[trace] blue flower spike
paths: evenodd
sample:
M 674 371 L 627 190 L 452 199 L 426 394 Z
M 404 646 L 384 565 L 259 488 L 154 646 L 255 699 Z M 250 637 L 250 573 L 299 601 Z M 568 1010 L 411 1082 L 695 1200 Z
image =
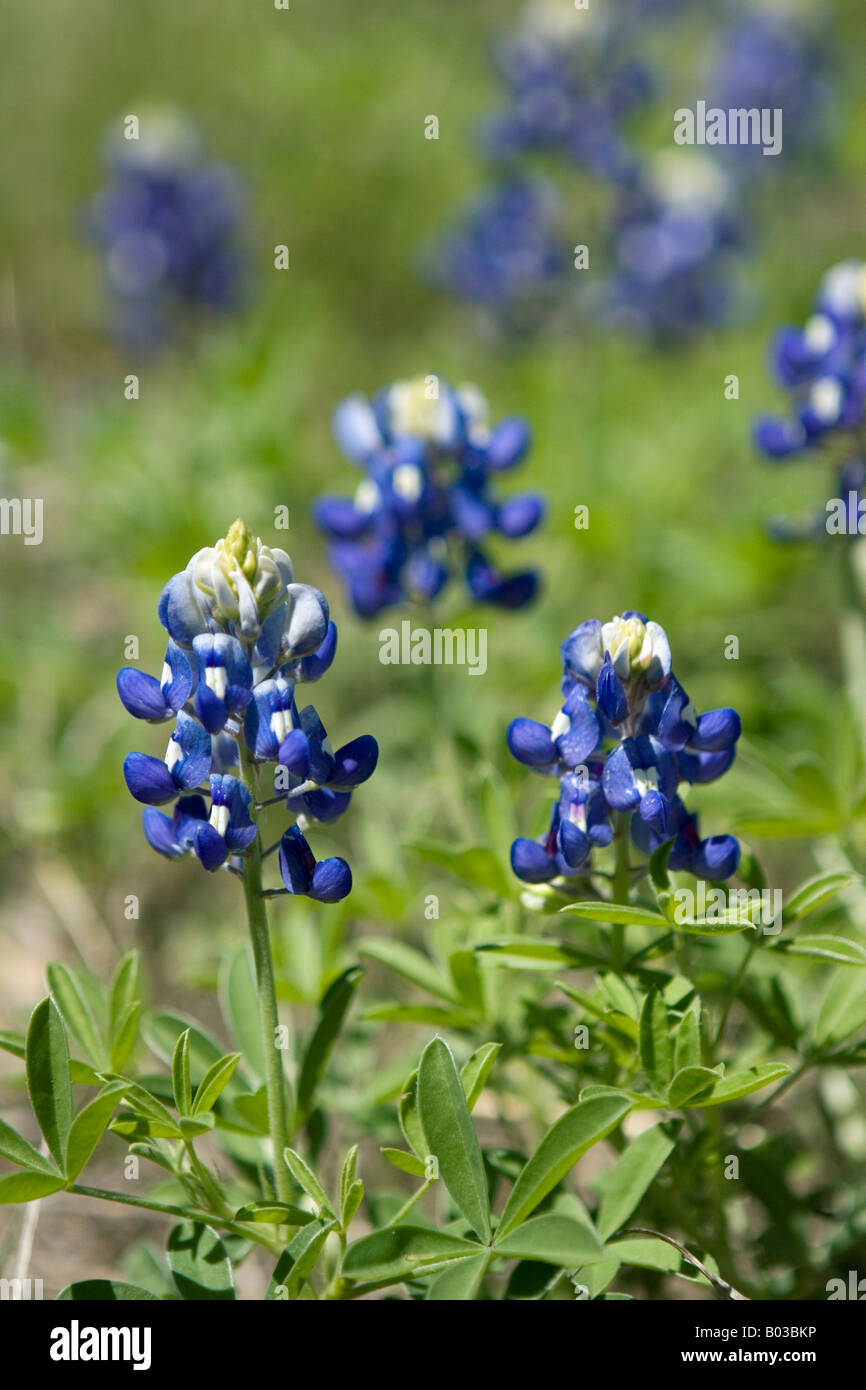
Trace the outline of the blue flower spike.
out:
M 701 840 L 696 815 L 688 811 L 679 791 L 680 785 L 710 782 L 723 774 L 733 762 L 742 725 L 735 710 L 723 707 L 700 715 L 673 673 L 670 644 L 662 627 L 633 609 L 604 623 L 594 619 L 579 624 L 561 646 L 563 706 L 549 727 L 528 717 L 513 720 L 506 735 L 509 751 L 521 763 L 558 780 L 560 792 L 553 804 L 549 829 L 538 841 L 522 837 L 512 844 L 511 863 L 515 875 L 524 882 L 566 894 L 577 891 L 572 881 L 593 870 L 593 851 L 609 846 L 617 833 L 628 834 L 636 847 L 647 856 L 670 842 L 670 869 L 688 871 L 699 877 L 722 880 L 737 872 L 740 853 L 738 842 L 728 834 Z
M 290 558 L 284 551 L 266 546 L 238 519 L 216 546 L 203 548 L 164 586 L 157 613 L 170 636 L 161 680 L 128 666 L 117 675 L 118 694 L 128 712 L 152 724 L 175 720 L 164 758 L 136 751 L 126 756 L 122 771 L 131 794 L 146 807 L 141 818 L 146 839 L 155 851 L 173 860 L 191 854 L 210 872 L 224 867 L 244 876 L 245 859 L 257 843 L 259 814 L 273 802 L 296 821 L 278 839 L 281 892 L 304 895 L 323 903 L 337 903 L 348 895 L 353 881 L 348 864 L 336 856 L 317 860 L 305 839 L 311 825 L 335 821 L 347 808 L 353 791 L 374 773 L 379 747 L 371 735 L 360 735 L 334 751 L 313 705 L 298 709 L 296 688 L 325 674 L 334 659 L 338 636 L 324 597 L 315 587 L 296 582 Z M 275 778 L 275 796 L 257 805 L 252 787 L 266 784 L 268 767 Z M 169 814 L 156 808 L 174 803 Z
M 538 578 L 533 570 L 501 575 L 486 556 L 492 537 L 513 542 L 534 532 L 543 519 L 544 501 L 532 492 L 499 499 L 497 475 L 516 466 L 529 450 L 530 434 L 527 422 L 513 415 L 490 427 L 486 400 L 475 387 L 455 388 L 433 375 L 393 383 L 370 401 L 356 394 L 343 401 L 334 414 L 333 429 L 338 446 L 364 474 L 352 497 L 321 496 L 314 505 L 314 519 L 329 542 L 329 559 L 343 582 L 350 602 L 361 617 L 372 618 L 385 608 L 409 601 L 432 603 L 454 577 L 463 579 L 472 598 L 509 609 L 526 606 L 537 592 Z M 329 657 L 329 635 L 323 632 L 318 653 L 304 659 L 316 666 Z

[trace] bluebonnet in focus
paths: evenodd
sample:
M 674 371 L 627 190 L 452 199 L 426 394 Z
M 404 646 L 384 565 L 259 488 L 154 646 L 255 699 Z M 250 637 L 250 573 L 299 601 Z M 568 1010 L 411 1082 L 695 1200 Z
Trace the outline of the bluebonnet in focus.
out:
M 456 572 L 461 572 L 473 598 L 508 608 L 519 608 L 534 598 L 538 578 L 533 570 L 501 575 L 487 557 L 484 546 L 493 534 L 512 539 L 527 535 L 538 525 L 543 513 L 542 498 L 531 492 L 499 500 L 492 490 L 496 475 L 512 468 L 525 456 L 530 444 L 529 426 L 522 418 L 513 415 L 490 427 L 486 399 L 472 386 L 456 390 L 436 376 L 395 382 L 369 401 L 361 395 L 348 396 L 334 413 L 334 434 L 343 452 L 364 471 L 354 497 L 320 496 L 314 507 L 315 520 L 330 541 L 330 561 L 344 580 L 352 605 L 362 617 L 372 617 L 386 607 L 411 599 L 428 602 L 436 599 Z
M 124 760 L 124 776 L 131 794 L 145 805 L 142 827 L 152 848 L 172 859 L 193 853 L 208 871 L 227 866 L 243 873 L 243 856 L 255 844 L 258 783 L 272 768 L 275 797 L 296 820 L 279 842 L 279 864 L 285 890 L 330 903 L 346 896 L 352 885 L 350 866 L 341 858 L 316 859 L 304 835 L 308 823 L 334 821 L 349 805 L 352 791 L 372 774 L 379 756 L 376 740 L 365 734 L 334 751 L 314 706 L 298 707 L 297 687 L 324 674 L 334 658 L 337 637 L 324 596 L 312 586 L 294 582 L 291 560 L 283 550 L 265 547 L 238 519 L 216 546 L 200 550 L 164 587 L 157 611 L 169 637 L 161 680 L 128 666 L 117 677 L 118 694 L 129 713 L 154 724 L 175 721 L 164 759 L 135 751 Z M 174 802 L 170 815 L 156 808 Z
M 626 815 L 633 843 L 647 855 L 671 841 L 669 867 L 712 880 L 725 880 L 737 870 L 741 850 L 730 834 L 701 839 L 696 814 L 690 813 L 678 790 L 681 784 L 705 783 L 720 777 L 732 764 L 742 725 L 736 711 L 724 707 L 699 716 L 672 671 L 671 647 L 661 626 L 630 610 L 606 623 L 591 619 L 579 625 L 563 643 L 562 707 L 551 726 L 526 718 L 515 719 L 508 729 L 508 746 L 515 759 L 559 781 L 548 830 L 539 840 L 517 838 L 511 849 L 512 869 L 522 881 L 569 892 L 569 880 L 592 869 L 592 851 L 609 846 L 617 833 L 617 820 Z
M 561 295 L 561 279 L 568 263 L 559 222 L 557 196 L 551 185 L 540 180 L 515 177 L 469 205 L 455 227 L 443 234 L 430 255 L 431 278 L 450 293 L 479 304 L 494 314 L 503 329 L 516 334 L 534 330 L 547 316 Z
M 639 15 L 604 7 L 579 9 L 549 0 L 534 0 L 525 10 L 517 30 L 495 45 L 494 59 L 506 90 L 506 106 L 487 120 L 480 139 L 487 156 L 505 162 L 535 151 L 554 152 L 600 176 L 619 182 L 633 179 L 637 160 L 622 133 L 621 122 L 650 97 L 652 85 L 646 64 L 629 52 L 624 37 Z
M 772 343 L 771 359 L 775 377 L 790 396 L 791 411 L 785 416 L 760 416 L 753 430 L 756 444 L 767 457 L 779 461 L 822 453 L 836 465 L 837 496 L 847 515 L 833 528 L 843 534 L 858 534 L 858 511 L 866 477 L 866 263 L 852 259 L 835 264 L 822 278 L 810 318 L 802 328 L 788 325 L 779 330 Z M 822 510 L 802 524 L 782 520 L 773 524 L 774 533 L 780 540 L 818 536 L 830 529 L 827 514 Z
M 740 243 L 741 235 L 730 182 L 708 157 L 685 151 L 657 156 L 645 168 L 635 186 L 621 191 L 612 217 L 613 264 L 600 291 L 592 301 L 600 317 L 618 327 L 663 340 L 686 338 L 700 328 L 723 321 L 731 309 L 730 254 Z
M 171 331 L 176 315 L 193 308 L 221 312 L 237 308 L 244 298 L 245 262 L 239 237 L 244 203 L 235 173 L 223 164 L 206 161 L 195 132 L 181 116 L 161 111 L 141 115 L 138 139 L 110 138 L 104 159 L 109 182 L 91 202 L 88 219 L 91 237 L 103 250 L 105 277 L 114 313 L 114 325 L 118 338 L 144 347 L 155 346 Z

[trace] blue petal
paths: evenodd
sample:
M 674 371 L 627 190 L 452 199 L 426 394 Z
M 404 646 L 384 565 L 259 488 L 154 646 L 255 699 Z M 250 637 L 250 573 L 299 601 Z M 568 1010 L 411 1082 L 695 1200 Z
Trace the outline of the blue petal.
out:
M 290 802 L 290 806 L 294 807 L 298 801 L 307 815 L 322 823 L 327 823 L 335 820 L 345 812 L 351 800 L 351 792 L 336 792 L 326 787 L 304 793 Z
M 720 708 L 701 715 L 698 719 L 696 732 L 689 741 L 689 749 L 699 752 L 713 753 L 728 750 L 739 738 L 741 731 L 741 722 L 739 714 L 731 708 Z
M 634 778 L 634 766 L 639 764 L 635 741 L 629 738 L 621 742 L 607 757 L 602 778 L 603 792 L 608 803 L 614 810 L 627 811 L 637 806 L 641 798 Z
M 194 851 L 205 869 L 212 871 L 220 867 L 225 861 L 227 857 L 227 848 L 226 841 L 209 823 L 203 822 L 197 828 L 194 841 Z
M 126 667 L 119 671 L 116 680 L 118 694 L 126 709 L 137 718 L 159 723 L 169 716 L 172 711 L 166 700 L 159 682 L 154 677 L 135 668 Z
M 536 841 L 521 837 L 512 843 L 510 855 L 511 867 L 516 876 L 526 882 L 537 883 L 548 881 L 556 875 L 556 866 L 544 847 Z
M 337 790 L 351 790 L 368 780 L 374 771 L 378 761 L 379 751 L 376 739 L 370 735 L 361 735 L 338 750 L 336 754 L 333 767 L 328 777 L 328 785 Z
M 565 765 L 570 768 L 581 766 L 597 747 L 601 739 L 601 730 L 596 713 L 589 704 L 584 687 L 576 684 L 566 700 L 563 711 L 570 721 L 568 729 L 554 741 L 559 755 Z
M 189 791 L 199 786 L 210 773 L 212 741 L 209 733 L 192 717 L 181 711 L 177 717 L 176 727 L 170 742 L 178 745 L 180 756 L 172 763 L 171 775 L 178 789 Z
M 562 644 L 561 651 L 564 671 L 568 675 L 583 682 L 594 690 L 603 659 L 601 632 L 602 626 L 600 620 L 587 620 L 579 625 Z
M 510 468 L 524 457 L 531 444 L 531 430 L 526 420 L 518 416 L 512 416 L 504 419 L 494 427 L 484 448 L 484 459 L 490 469 L 501 470 Z
M 557 753 L 549 728 L 540 722 L 526 718 L 517 718 L 512 721 L 507 732 L 507 745 L 513 756 L 520 762 L 530 767 L 545 768 L 552 766 L 557 760 Z
M 691 783 L 703 784 L 713 781 L 725 773 L 732 764 L 736 753 L 735 746 L 722 752 L 716 753 L 702 753 L 692 754 L 683 749 L 676 755 L 681 777 Z
M 672 678 L 668 697 L 664 705 L 658 725 L 658 737 L 668 749 L 678 750 L 683 748 L 693 736 L 697 725 L 697 717 L 686 692 L 676 679 Z
M 289 893 L 306 895 L 310 888 L 315 867 L 315 858 L 303 835 L 297 826 L 293 826 L 283 834 L 280 844 L 279 855 L 280 871 L 283 883 Z
M 320 647 L 328 633 L 329 613 L 327 601 L 322 593 L 311 585 L 293 583 L 286 586 L 290 604 L 290 614 L 286 628 L 286 643 L 289 655 L 300 656 L 310 655 Z
M 500 532 L 507 537 L 515 539 L 528 535 L 538 526 L 544 514 L 545 507 L 543 499 L 535 493 L 527 493 L 509 498 L 499 507 L 497 515 L 497 526 Z
M 304 780 L 308 777 L 310 770 L 310 745 L 306 733 L 300 728 L 293 728 L 287 735 L 279 747 L 278 760 L 281 766 L 286 768 L 294 775 Z
M 566 865 L 571 869 L 578 868 L 586 859 L 589 853 L 590 847 L 589 841 L 585 833 L 577 825 L 570 821 L 564 820 L 560 824 L 557 836 L 557 847 Z
M 175 713 L 181 709 L 191 694 L 197 682 L 197 674 L 187 656 L 174 640 L 170 638 L 165 655 L 165 667 L 161 682 L 162 691 L 169 706 Z
M 374 411 L 367 400 L 361 394 L 353 394 L 340 403 L 333 414 L 332 427 L 337 444 L 348 457 L 364 463 L 383 443 Z
M 647 823 L 656 834 L 663 838 L 667 832 L 669 815 L 669 804 L 666 798 L 657 791 L 651 790 L 642 797 L 639 804 L 639 814 L 642 820 Z
M 731 876 L 737 869 L 740 857 L 740 846 L 736 839 L 729 835 L 710 837 L 702 841 L 692 857 L 689 868 L 696 876 L 713 880 L 723 880 Z
M 614 726 L 624 721 L 628 714 L 628 701 L 624 685 L 614 668 L 610 655 L 606 651 L 596 684 L 596 695 L 597 707 L 602 716 Z
M 170 858 L 180 857 L 185 851 L 176 838 L 173 819 L 149 805 L 142 813 L 142 822 L 144 833 L 149 844 L 158 852 Z
M 311 705 L 304 708 L 299 714 L 299 723 L 307 737 L 309 752 L 309 778 L 319 784 L 327 782 L 334 764 L 334 758 L 327 746 L 327 735 L 323 725 L 314 707 Z
M 370 518 L 368 514 L 358 511 L 352 498 L 323 496 L 316 500 L 313 507 L 313 516 L 316 523 L 325 534 L 333 538 L 349 539 L 358 537 L 370 524 Z
M 163 760 L 137 752 L 132 752 L 126 756 L 123 766 L 123 773 L 128 789 L 137 800 L 149 805 L 159 805 L 175 799 L 178 789 L 172 776 Z
M 319 861 L 314 868 L 308 895 L 315 900 L 328 903 L 340 901 L 348 895 L 352 887 L 352 874 L 348 864 L 343 858 L 333 857 Z
M 182 571 L 171 578 L 163 588 L 158 605 L 159 620 L 169 633 L 171 638 L 182 645 L 188 646 L 195 636 L 207 630 L 207 624 L 196 598 L 192 581 L 187 571 Z
M 329 620 L 326 635 L 319 647 L 313 652 L 301 658 L 294 663 L 293 673 L 297 681 L 314 681 L 319 679 L 330 667 L 334 659 L 337 647 L 337 627 L 333 621 Z

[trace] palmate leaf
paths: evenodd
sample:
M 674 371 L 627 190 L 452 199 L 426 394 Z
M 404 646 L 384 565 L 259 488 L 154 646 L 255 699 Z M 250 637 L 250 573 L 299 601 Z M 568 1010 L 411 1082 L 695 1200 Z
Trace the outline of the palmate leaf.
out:
M 79 1044 L 88 1062 L 98 1070 L 105 1066 L 108 1060 L 104 1042 L 100 1035 L 94 1014 L 81 983 L 67 966 L 61 963 L 53 962 L 47 966 L 46 974 L 51 993 L 60 1011 L 69 1034 Z
M 108 1083 L 76 1116 L 71 1126 L 68 1139 L 65 1170 L 68 1179 L 75 1179 L 85 1167 L 104 1132 L 117 1105 L 123 1098 L 127 1087 L 123 1081 Z
M 26 1202 L 47 1196 L 65 1187 L 65 1179 L 60 1175 L 52 1176 L 46 1173 L 30 1169 L 0 1177 L 0 1205 Z
M 428 1154 L 436 1157 L 440 1177 L 455 1203 L 472 1228 L 486 1244 L 490 1239 L 490 1218 L 487 1183 L 479 1144 L 468 1110 L 463 1086 L 450 1050 L 442 1039 L 435 1038 L 425 1049 L 418 1070 L 417 1095 L 418 1114 Z
M 346 1018 L 352 1000 L 364 973 L 360 967 L 353 966 L 344 971 L 328 988 L 320 1004 L 317 1024 L 305 1052 L 298 1081 L 296 1109 L 296 1126 L 305 1122 L 312 1107 L 316 1089 L 324 1073 L 327 1063 Z
M 733 1072 L 727 1076 L 718 1078 L 710 1090 L 706 1092 L 702 1091 L 687 1101 L 680 1103 L 690 1107 L 707 1107 L 727 1103 L 741 1098 L 787 1076 L 791 1070 L 786 1064 L 766 1064 Z
M 586 901 L 567 905 L 560 910 L 594 922 L 636 926 L 652 926 L 667 930 L 670 925 L 669 920 L 659 912 L 635 905 L 598 901 Z
M 344 1277 L 367 1282 L 400 1282 L 409 1277 L 414 1277 L 424 1266 L 480 1254 L 478 1244 L 464 1238 L 430 1228 L 402 1224 L 369 1234 L 353 1243 L 346 1252 L 342 1270 Z
M 330 1221 L 314 1221 L 302 1228 L 294 1237 L 281 1256 L 274 1271 L 265 1296 L 266 1301 L 285 1299 L 290 1302 L 296 1300 L 313 1271 L 329 1234 L 336 1222 Z
M 158 1295 L 151 1291 L 142 1287 L 121 1281 L 105 1279 L 89 1279 L 67 1285 L 57 1296 L 57 1301 L 80 1301 L 84 1302 L 107 1301 L 161 1301 Z
M 670 1035 L 667 1010 L 662 995 L 655 989 L 651 989 L 646 998 L 641 1012 L 639 1032 L 641 1063 L 648 1078 L 660 1095 L 666 1090 L 670 1078 L 673 1060 L 673 1047 Z
M 475 1298 L 491 1258 L 486 1250 L 480 1253 L 453 1260 L 431 1280 L 424 1301 L 470 1301 Z
M 21 1135 L 4 1121 L 0 1120 L 0 1155 L 20 1166 L 48 1176 L 56 1176 L 57 1169 Z
M 785 956 L 802 957 L 857 967 L 866 966 L 866 947 L 855 941 L 832 935 L 819 934 L 799 936 L 790 940 L 779 940 L 768 948 Z
M 501 1237 L 497 1234 L 493 1248 L 496 1253 L 503 1256 L 534 1260 L 574 1268 L 601 1260 L 605 1254 L 604 1246 L 596 1231 L 589 1221 L 582 1221 L 557 1213 L 548 1213 L 525 1221 Z
M 599 1235 L 606 1240 L 628 1220 L 666 1161 L 674 1146 L 674 1139 L 663 1125 L 656 1124 L 642 1133 L 630 1143 L 605 1181 L 603 1195 L 597 1221 Z
M 488 1077 L 502 1048 L 502 1043 L 487 1043 L 478 1048 L 463 1066 L 460 1073 L 468 1110 L 471 1112 L 485 1086 Z
M 784 907 L 784 918 L 786 922 L 800 919 L 834 897 L 857 880 L 859 876 L 853 872 L 836 871 L 819 874 L 802 883 L 789 897 Z
M 452 1004 L 458 1003 L 456 991 L 448 980 L 426 955 L 401 941 L 388 938 L 362 939 L 356 946 L 358 953 L 376 961 L 427 992 Z

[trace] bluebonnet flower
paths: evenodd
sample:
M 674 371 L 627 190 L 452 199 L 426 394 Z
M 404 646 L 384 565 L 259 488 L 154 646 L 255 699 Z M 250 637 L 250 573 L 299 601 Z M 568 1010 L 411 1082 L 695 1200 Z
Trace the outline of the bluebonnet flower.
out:
M 295 819 L 278 844 L 284 890 L 331 903 L 344 897 L 352 887 L 349 866 L 340 858 L 316 860 L 304 836 L 309 823 L 332 821 L 345 811 L 355 788 L 370 777 L 379 753 L 375 739 L 363 734 L 334 751 L 313 705 L 298 710 L 296 686 L 323 676 L 335 656 L 336 632 L 324 596 L 311 586 L 295 582 L 289 555 L 254 539 L 241 520 L 234 523 L 225 538 L 199 552 L 164 586 L 157 611 L 170 637 L 161 681 L 128 666 L 117 675 L 118 694 L 128 711 L 153 724 L 176 719 L 164 759 L 135 751 L 124 760 L 124 776 L 131 794 L 145 805 L 142 827 L 152 848 L 172 859 L 193 853 L 208 871 L 225 866 L 239 871 L 259 832 L 254 813 L 264 805 L 280 802 Z M 268 768 L 272 769 L 274 794 L 257 806 L 258 782 Z M 173 801 L 171 815 L 155 809 Z
M 481 138 L 484 151 L 493 159 L 508 160 L 536 151 L 556 152 L 574 163 L 615 182 L 630 182 L 634 175 L 637 161 L 621 131 L 621 123 L 651 96 L 652 84 L 647 65 L 627 49 L 626 34 L 638 16 L 633 13 L 615 13 L 570 7 L 548 0 L 535 0 L 525 10 L 517 30 L 496 44 L 493 57 L 506 89 L 506 106 L 486 121 Z
M 723 30 L 708 67 L 706 87 L 709 94 L 707 106 L 727 110 L 783 110 L 784 134 L 781 158 L 764 159 L 760 144 L 737 143 L 720 147 L 720 153 L 727 153 L 739 161 L 750 160 L 764 173 L 780 164 L 782 159 L 801 158 L 826 147 L 831 105 L 831 84 L 829 78 L 829 56 L 813 16 L 807 21 L 801 7 L 779 5 L 761 10 L 736 4 L 732 22 Z
M 813 457 L 821 451 L 836 463 L 837 495 L 846 517 L 836 520 L 838 532 L 858 535 L 858 509 L 864 493 L 866 443 L 866 263 L 852 259 L 835 264 L 822 278 L 810 318 L 803 327 L 787 326 L 777 331 L 771 348 L 771 366 L 780 385 L 790 394 L 791 415 L 759 417 L 754 426 L 755 443 L 766 456 L 779 462 L 800 456 Z M 782 520 L 773 524 L 774 534 L 781 539 L 812 537 L 828 532 L 826 512 L 817 512 L 801 524 Z
M 562 644 L 562 706 L 551 727 L 525 717 L 513 720 L 506 739 L 515 759 L 560 783 L 547 832 L 538 841 L 520 837 L 512 844 L 511 863 L 516 876 L 530 884 L 550 883 L 556 890 L 569 891 L 569 881 L 591 869 L 593 849 L 604 849 L 614 839 L 617 815 L 629 826 L 632 841 L 646 855 L 670 841 L 670 868 L 719 881 L 735 873 L 740 853 L 738 842 L 729 834 L 700 839 L 697 817 L 689 812 L 679 793 L 680 785 L 709 782 L 721 776 L 732 763 L 741 729 L 738 713 L 727 707 L 699 715 L 673 673 L 669 642 L 663 629 L 640 613 L 628 611 L 605 624 L 593 619 L 579 625 Z
M 741 243 L 741 231 L 735 214 L 732 184 L 708 157 L 678 150 L 676 155 L 662 154 L 648 164 L 633 187 L 621 191 L 613 215 L 613 265 L 593 305 L 598 315 L 615 326 L 660 339 L 682 339 L 705 327 L 725 320 L 731 305 L 730 253 Z
M 543 501 L 533 492 L 497 500 L 492 485 L 496 475 L 515 466 L 526 454 L 530 441 L 529 427 L 521 417 L 509 417 L 490 427 L 486 401 L 474 387 L 453 388 L 435 376 L 393 383 L 370 401 L 358 394 L 345 399 L 334 414 L 334 434 L 343 452 L 364 470 L 354 498 L 322 496 L 313 507 L 316 521 L 330 541 L 330 560 L 345 582 L 350 600 L 360 616 L 369 617 L 406 599 L 434 601 L 457 570 L 462 570 L 472 597 L 509 608 L 521 607 L 534 597 L 538 578 L 532 570 L 503 576 L 488 561 L 484 544 L 495 534 L 514 540 L 533 531 L 543 516 Z
M 157 111 L 141 115 L 139 139 L 111 138 L 104 157 L 109 181 L 89 206 L 89 233 L 104 252 L 105 275 L 119 338 L 144 347 L 157 345 L 170 331 L 174 314 L 187 307 L 221 312 L 238 308 L 244 297 L 245 263 L 239 240 L 243 206 L 238 177 L 223 164 L 207 162 L 194 131 L 184 119 L 173 112 Z
M 550 183 L 516 176 L 471 202 L 459 217 L 456 225 L 441 236 L 429 255 L 431 279 L 449 293 L 475 303 L 490 311 L 504 330 L 518 334 L 533 332 L 552 311 L 561 295 L 561 281 L 567 266 L 567 243 L 561 229 L 558 197 Z

